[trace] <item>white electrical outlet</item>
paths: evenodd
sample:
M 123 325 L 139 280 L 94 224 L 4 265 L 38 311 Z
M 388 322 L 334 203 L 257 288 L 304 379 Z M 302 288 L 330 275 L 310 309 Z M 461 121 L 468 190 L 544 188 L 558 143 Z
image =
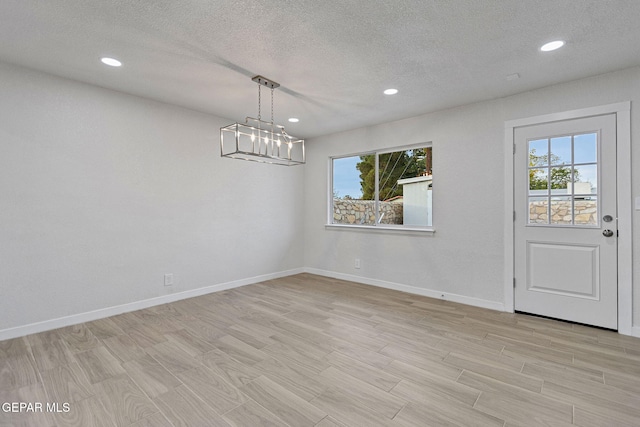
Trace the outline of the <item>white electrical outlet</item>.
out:
M 172 273 L 169 273 L 164 275 L 164 286 L 172 286 L 174 283 L 174 278 Z
M 355 261 L 354 266 L 356 269 L 360 269 L 361 266 L 360 259 L 356 258 Z

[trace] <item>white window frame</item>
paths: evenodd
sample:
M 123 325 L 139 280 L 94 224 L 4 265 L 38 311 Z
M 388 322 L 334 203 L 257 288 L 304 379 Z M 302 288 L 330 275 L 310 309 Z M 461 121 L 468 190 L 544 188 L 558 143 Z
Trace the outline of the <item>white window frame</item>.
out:
M 360 152 L 329 157 L 328 162 L 327 222 L 326 228 L 357 230 L 368 230 L 385 231 L 406 232 L 435 233 L 433 218 L 431 226 L 426 226 L 410 225 L 410 226 L 390 224 L 339 224 L 333 223 L 333 168 L 334 160 L 338 159 L 368 155 L 375 155 L 375 193 L 374 197 L 375 207 L 375 218 L 379 218 L 379 155 L 395 152 L 426 148 L 433 148 L 432 142 L 421 143 Z

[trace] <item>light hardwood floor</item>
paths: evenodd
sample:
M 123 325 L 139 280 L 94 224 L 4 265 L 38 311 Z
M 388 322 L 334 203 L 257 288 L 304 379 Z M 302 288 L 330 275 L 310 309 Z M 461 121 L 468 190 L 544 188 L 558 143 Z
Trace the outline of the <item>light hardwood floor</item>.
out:
M 319 426 L 420 426 L 441 425 L 480 426 L 640 426 L 640 340 L 597 329 L 523 315 L 497 312 L 313 275 L 301 274 L 20 338 L 0 342 L 0 402 L 20 402 L 69 404 L 69 412 L 0 413 L 0 426 L 151 426 Z

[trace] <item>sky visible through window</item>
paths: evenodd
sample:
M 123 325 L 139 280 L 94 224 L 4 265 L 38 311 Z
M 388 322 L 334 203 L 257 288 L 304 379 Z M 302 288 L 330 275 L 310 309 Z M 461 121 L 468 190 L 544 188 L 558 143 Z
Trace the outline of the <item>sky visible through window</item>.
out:
M 348 196 L 354 199 L 360 199 L 362 196 L 362 192 L 360 182 L 359 171 L 356 167 L 356 165 L 360 160 L 359 156 L 358 156 L 344 158 L 334 159 L 333 164 L 333 184 L 334 196 L 341 198 Z
M 592 133 L 588 134 L 574 135 L 574 163 L 595 163 L 597 160 L 597 133 Z M 556 157 L 552 163 L 559 164 L 571 164 L 571 136 L 563 136 L 559 137 L 551 138 L 551 154 Z M 591 183 L 592 187 L 597 187 L 597 171 L 595 167 L 580 167 L 580 171 L 579 181 Z M 548 139 L 530 141 L 529 146 L 530 151 L 533 149 L 537 155 L 548 154 Z

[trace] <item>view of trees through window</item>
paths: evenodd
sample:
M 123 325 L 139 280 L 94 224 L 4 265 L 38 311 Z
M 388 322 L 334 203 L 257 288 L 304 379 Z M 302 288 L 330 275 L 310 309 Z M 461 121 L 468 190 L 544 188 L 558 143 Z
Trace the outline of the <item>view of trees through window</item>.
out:
M 546 169 L 530 169 L 529 174 L 530 190 L 544 190 L 548 189 L 550 184 L 552 189 L 566 189 L 569 182 L 580 182 L 580 177 L 579 170 L 575 170 L 572 178 L 571 166 L 553 167 L 549 173 L 549 179 L 547 179 Z M 552 153 L 550 156 L 546 154 L 540 155 L 536 154 L 535 148 L 529 152 L 529 165 L 531 168 L 540 167 L 544 167 L 550 164 L 553 165 L 561 164 L 560 157 Z
M 431 200 L 432 188 L 432 147 L 422 147 L 379 153 L 370 153 L 349 157 L 332 159 L 333 178 L 332 198 L 333 202 L 333 214 L 332 223 L 343 224 L 372 225 L 379 224 L 425 226 L 432 226 L 431 217 L 432 204 Z M 378 163 L 376 169 L 376 158 Z
M 586 134 L 565 135 L 528 141 L 529 224 L 581 225 L 598 225 L 598 162 L 597 133 L 591 132 Z

